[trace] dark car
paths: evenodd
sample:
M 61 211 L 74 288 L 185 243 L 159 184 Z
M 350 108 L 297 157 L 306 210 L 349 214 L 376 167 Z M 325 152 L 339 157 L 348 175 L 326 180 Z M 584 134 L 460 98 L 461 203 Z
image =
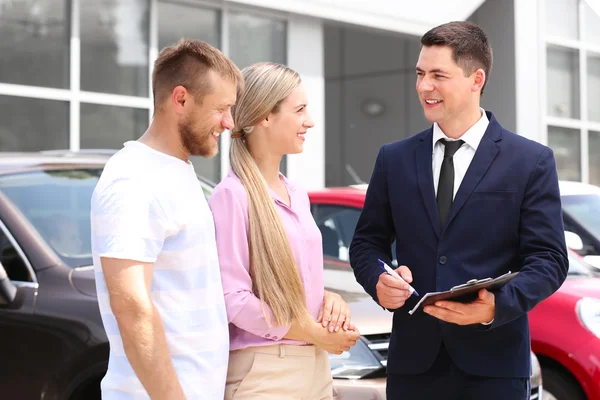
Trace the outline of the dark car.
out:
M 10 301 L 10 293 L 4 292 L 4 301 L 0 300 L 0 399 L 100 399 L 99 384 L 106 371 L 108 359 L 108 343 L 101 321 L 96 297 L 90 238 L 90 198 L 110 152 L 79 154 L 67 152 L 52 152 L 31 154 L 0 154 L 0 261 L 13 285 L 17 288 L 16 297 Z M 208 182 L 202 182 L 208 194 L 213 186 Z

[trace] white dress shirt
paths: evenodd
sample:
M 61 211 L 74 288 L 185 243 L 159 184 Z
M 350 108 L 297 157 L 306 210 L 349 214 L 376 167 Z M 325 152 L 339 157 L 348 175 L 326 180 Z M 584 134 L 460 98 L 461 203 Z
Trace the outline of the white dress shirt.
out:
M 453 199 L 456 194 L 468 169 L 483 136 L 489 124 L 489 121 L 484 110 L 480 108 L 482 115 L 480 119 L 459 138 L 465 142 L 453 156 L 454 169 L 455 170 Z M 434 186 L 435 192 L 437 197 L 438 184 L 442 162 L 444 157 L 445 147 L 439 140 L 444 139 L 451 141 L 457 140 L 448 138 L 441 129 L 437 123 L 433 123 L 433 145 L 432 162 Z

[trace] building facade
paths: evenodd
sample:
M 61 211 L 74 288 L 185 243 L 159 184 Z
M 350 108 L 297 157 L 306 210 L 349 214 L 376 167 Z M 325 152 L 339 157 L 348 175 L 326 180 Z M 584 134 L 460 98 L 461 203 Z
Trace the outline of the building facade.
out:
M 600 45 L 599 0 L 431 0 L 425 11 L 420 3 L 379 0 L 0 0 L 0 151 L 31 151 L 61 149 L 120 148 L 124 141 L 136 139 L 144 132 L 153 113 L 150 78 L 152 65 L 160 49 L 184 37 L 200 39 L 217 46 L 241 67 L 260 61 L 285 63 L 300 73 L 309 96 L 309 109 L 317 125 L 308 134 L 304 153 L 287 157 L 283 167 L 289 177 L 309 189 L 368 181 L 379 146 L 427 128 L 414 88 L 420 35 L 432 27 L 451 20 L 472 20 L 487 30 L 494 48 L 494 67 L 482 106 L 493 111 L 506 128 L 551 146 L 555 150 L 560 178 L 600 184 Z M 198 173 L 216 182 L 228 172 L 228 135 L 221 135 L 221 154 L 211 160 L 193 158 Z

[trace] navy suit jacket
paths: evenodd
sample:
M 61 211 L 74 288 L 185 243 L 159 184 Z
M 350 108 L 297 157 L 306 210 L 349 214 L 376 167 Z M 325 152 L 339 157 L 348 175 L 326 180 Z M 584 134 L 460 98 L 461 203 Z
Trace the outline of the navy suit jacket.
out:
M 380 149 L 366 195 L 366 199 L 350 248 L 350 261 L 357 280 L 377 302 L 376 284 L 382 271 L 376 259 L 391 261 L 391 245 L 395 242 L 398 265 L 407 265 L 412 271 L 414 288 L 422 295 L 428 292 L 447 290 L 474 278 L 496 277 L 510 271 L 520 273 L 501 290 L 494 292 L 496 309 L 494 322 L 489 327 L 480 324 L 463 326 L 442 322 L 426 314 L 418 318 L 411 318 L 407 312 L 418 302 L 417 296 L 411 296 L 404 306 L 394 311 L 393 326 L 388 356 L 388 374 L 416 374 L 424 372 L 432 366 L 443 341 L 454 363 L 465 372 L 475 375 L 493 377 L 529 377 L 531 372 L 530 357 L 530 340 L 527 312 L 558 289 L 566 278 L 568 263 L 557 174 L 553 152 L 550 148 L 515 134 L 501 127 L 491 112 L 487 112 L 490 122 L 456 195 L 445 228 L 441 227 L 437 209 L 432 170 L 433 132 L 431 128 L 411 137 L 384 146 Z

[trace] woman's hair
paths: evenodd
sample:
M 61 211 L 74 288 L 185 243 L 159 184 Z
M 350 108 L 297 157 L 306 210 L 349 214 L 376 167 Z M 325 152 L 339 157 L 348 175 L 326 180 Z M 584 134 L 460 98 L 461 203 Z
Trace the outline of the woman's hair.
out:
M 280 64 L 270 63 L 258 63 L 241 70 L 245 83 L 245 89 L 238 89 L 237 101 L 232 110 L 234 125 L 230 150 L 230 165 L 243 184 L 247 193 L 249 208 L 249 249 L 250 271 L 254 292 L 272 311 L 277 326 L 285 326 L 295 320 L 302 323 L 308 320 L 309 315 L 306 306 L 305 292 L 288 239 L 286 232 L 267 188 L 266 182 L 248 149 L 246 138 L 252 131 L 254 126 L 266 118 L 269 114 L 278 112 L 281 104 L 298 86 L 301 80 L 297 72 Z M 269 315 L 263 307 L 263 313 L 270 324 Z

